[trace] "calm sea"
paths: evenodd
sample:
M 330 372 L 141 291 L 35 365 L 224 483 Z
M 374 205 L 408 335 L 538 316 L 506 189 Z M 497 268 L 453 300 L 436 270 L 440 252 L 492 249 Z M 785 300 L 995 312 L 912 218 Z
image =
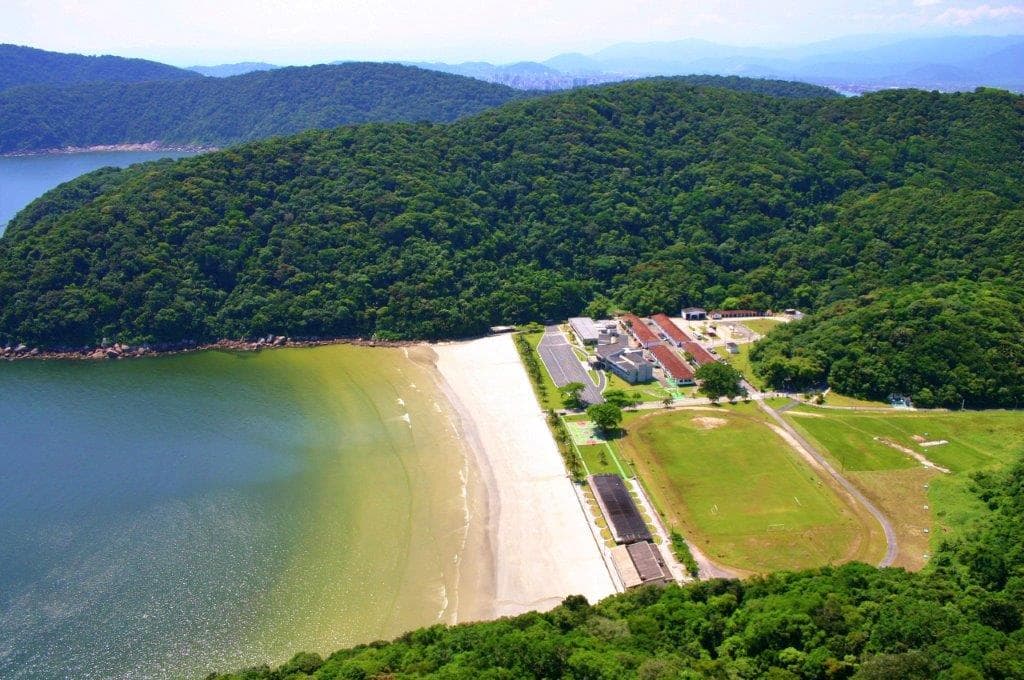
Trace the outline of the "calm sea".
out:
M 148 151 L 144 152 L 100 152 L 25 156 L 21 157 L 0 157 L 0 234 L 2 234 L 7 224 L 15 214 L 33 200 L 54 187 L 90 171 L 109 166 L 124 167 L 136 163 L 163 158 L 177 158 L 193 154 L 181 152 Z

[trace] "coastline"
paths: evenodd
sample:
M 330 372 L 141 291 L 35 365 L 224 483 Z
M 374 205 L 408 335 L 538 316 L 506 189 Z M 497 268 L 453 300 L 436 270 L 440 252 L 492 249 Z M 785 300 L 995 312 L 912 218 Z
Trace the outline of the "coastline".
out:
M 390 341 L 351 337 L 299 339 L 269 335 L 255 340 L 238 340 L 222 339 L 212 343 L 183 342 L 133 345 L 117 343 L 100 346 L 86 346 L 76 349 L 43 349 L 20 344 L 13 346 L 0 346 L 0 359 L 9 361 L 46 360 L 94 361 L 162 356 L 208 351 L 259 351 L 265 349 L 309 347 L 343 344 L 370 347 L 409 347 L 424 344 L 416 340 Z
M 464 440 L 473 457 L 477 474 L 486 494 L 486 531 L 493 595 L 490 611 L 478 607 L 478 614 L 492 618 L 515 615 L 534 610 L 545 611 L 557 606 L 567 595 L 580 594 L 593 603 L 616 592 L 549 431 L 510 336 L 500 334 L 469 341 L 432 345 L 443 389 L 459 416 Z M 466 567 L 487 570 L 481 560 L 466 560 Z
M 11 158 L 50 155 L 62 155 L 103 152 L 160 151 L 174 152 L 201 153 L 216 151 L 220 148 L 213 146 L 189 144 L 166 144 L 156 141 L 148 142 L 58 147 L 24 151 L 15 151 L 0 153 L 1 158 Z

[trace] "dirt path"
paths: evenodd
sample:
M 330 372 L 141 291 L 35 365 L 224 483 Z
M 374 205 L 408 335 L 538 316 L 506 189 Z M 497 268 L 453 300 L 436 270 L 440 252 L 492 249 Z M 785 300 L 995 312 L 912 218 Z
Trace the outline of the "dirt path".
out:
M 842 475 L 803 437 L 777 412 L 762 401 L 757 400 L 759 407 L 771 417 L 779 427 L 772 427 L 814 467 L 826 473 L 851 497 L 871 515 L 882 527 L 886 542 L 886 552 L 878 567 L 889 567 L 896 560 L 898 546 L 895 529 L 884 513 L 861 492 L 855 485 Z
M 951 474 L 950 470 L 934 463 L 922 454 L 908 447 L 902 445 L 886 437 L 880 437 L 876 436 L 872 438 L 878 442 L 897 450 L 913 458 L 919 462 L 925 467 L 931 468 L 946 474 Z

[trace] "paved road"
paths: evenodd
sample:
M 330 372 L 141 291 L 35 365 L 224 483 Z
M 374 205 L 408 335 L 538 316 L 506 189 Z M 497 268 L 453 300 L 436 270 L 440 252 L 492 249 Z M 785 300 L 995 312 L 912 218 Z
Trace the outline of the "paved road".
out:
M 877 520 L 882 527 L 885 535 L 887 545 L 885 554 L 878 566 L 883 567 L 890 566 L 896 558 L 897 550 L 897 541 L 894 528 L 886 516 L 847 479 L 836 470 L 815 447 L 814 447 L 774 409 L 758 398 L 757 403 L 767 414 L 808 452 L 815 460 L 823 468 L 858 502 Z
M 538 346 L 538 351 L 555 385 L 561 387 L 572 382 L 580 382 L 586 386 L 581 395 L 581 399 L 589 404 L 603 403 L 600 386 L 594 384 L 587 371 L 574 352 L 568 341 L 557 326 L 546 326 L 544 335 Z

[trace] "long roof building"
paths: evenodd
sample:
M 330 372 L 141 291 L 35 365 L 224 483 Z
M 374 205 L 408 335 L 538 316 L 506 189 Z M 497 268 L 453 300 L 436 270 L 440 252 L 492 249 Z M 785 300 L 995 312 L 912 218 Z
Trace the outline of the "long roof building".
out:
M 644 348 L 650 348 L 660 343 L 660 339 L 655 334 L 640 318 L 632 314 L 625 314 L 622 318 L 633 335 Z
M 668 376 L 676 382 L 691 383 L 694 379 L 694 373 L 689 366 L 670 349 L 662 344 L 654 347 L 650 350 Z
M 665 334 L 676 346 L 680 346 L 684 343 L 693 340 L 672 321 L 670 317 L 663 313 L 653 314 L 651 318 L 661 329 Z
M 683 350 L 691 355 L 694 361 L 699 367 L 717 361 L 716 357 L 701 345 L 695 341 L 691 340 L 683 344 Z

